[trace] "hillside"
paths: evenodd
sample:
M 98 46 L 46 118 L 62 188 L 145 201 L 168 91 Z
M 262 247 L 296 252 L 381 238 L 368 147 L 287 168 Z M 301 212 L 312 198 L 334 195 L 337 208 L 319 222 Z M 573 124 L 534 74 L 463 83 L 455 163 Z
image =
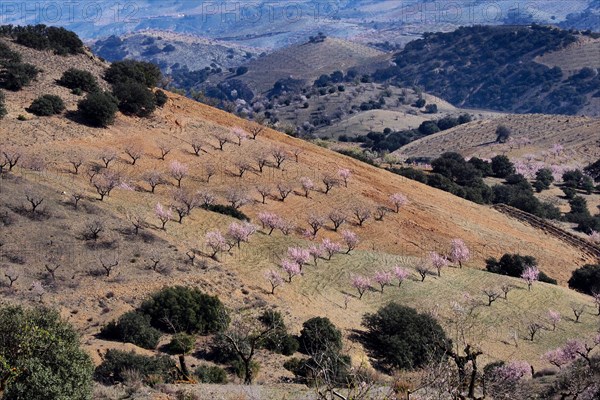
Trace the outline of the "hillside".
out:
M 108 65 L 87 54 L 64 57 L 9 44 L 22 54 L 23 60 L 44 69 L 37 82 L 18 92 L 5 92 L 9 114 L 0 123 L 0 149 L 22 153 L 21 161 L 0 179 L 0 270 L 19 277 L 11 288 L 3 277 L 2 300 L 57 307 L 83 334 L 84 344 L 98 363 L 107 348 L 131 349 L 135 347 L 96 338 L 102 325 L 137 306 L 150 293 L 165 286 L 190 285 L 219 296 L 228 307 L 275 308 L 281 311 L 294 334 L 299 332 L 302 322 L 311 316 L 326 316 L 342 329 L 355 364 L 367 359 L 361 346 L 350 339 L 364 312 L 372 312 L 390 299 L 435 314 L 450 332 L 453 322 L 453 303 L 463 301 L 466 293 L 483 298 L 482 290 L 509 282 L 518 288 L 492 307 L 481 307 L 475 328 L 486 360 L 526 360 L 537 368 L 547 366 L 539 356 L 570 338 L 588 338 L 597 328 L 590 298 L 563 287 L 575 267 L 594 261 L 563 242 L 488 207 L 481 206 L 265 127 L 256 139 L 238 143 L 232 136 L 221 152 L 215 136 L 230 135 L 231 128 L 239 126 L 248 130 L 256 126 L 232 115 L 171 93 L 166 104 L 147 119 L 119 115 L 113 125 L 103 130 L 79 124 L 71 114 L 37 118 L 24 111 L 37 96 L 51 92 L 64 98 L 68 111 L 75 111 L 78 97 L 54 82 L 67 69 L 75 65 L 90 71 L 100 78 Z M 217 229 L 224 232 L 235 218 L 197 207 L 181 224 L 172 219 L 163 230 L 154 212 L 158 202 L 167 207 L 174 203 L 175 180 L 168 173 L 174 160 L 190 167 L 180 186 L 188 192 L 211 191 L 219 204 L 226 204 L 232 188 L 247 196 L 249 201 L 239 209 L 258 225 L 258 214 L 265 211 L 276 213 L 297 227 L 288 235 L 261 229 L 247 242 L 218 255 L 218 262 L 206 256 L 205 233 Z M 326 225 L 313 240 L 304 234 L 310 214 L 325 216 L 334 209 L 350 215 L 353 207 L 391 207 L 389 196 L 400 191 L 410 202 L 397 213 L 389 212 L 381 222 L 370 219 L 362 226 L 350 221 L 344 227 L 358 233 L 362 243 L 349 254 L 335 254 L 331 260 L 319 259 L 317 267 L 307 265 L 303 274 L 271 295 L 263 273 L 279 264 L 289 246 L 319 244 L 323 238 L 339 241 L 341 236 Z M 560 286 L 536 283 L 530 292 L 520 280 L 482 272 L 485 258 L 511 252 L 536 256 L 541 270 L 559 280 Z M 464 268 L 446 268 L 440 277 L 430 276 L 423 282 L 416 278 L 415 265 L 432 250 L 447 253 L 452 238 L 462 238 L 474 255 Z M 353 273 L 371 274 L 398 264 L 407 267 L 412 275 L 402 287 L 387 287 L 383 294 L 371 289 L 360 301 L 349 283 Z M 108 148 L 118 153 L 108 168 L 100 168 L 119 175 L 119 185 L 101 202 L 88 173 Z M 565 316 L 557 332 L 544 332 L 534 341 L 526 340 L 528 322 L 546 315 L 550 307 Z M 258 359 L 263 366 L 258 383 L 274 383 L 291 374 L 280 367 L 286 358 L 262 353 Z M 322 179 L 329 174 L 336 175 L 341 168 L 352 171 L 347 187 L 341 185 L 324 194 Z M 166 180 L 153 194 L 143 175 L 149 171 L 162 171 Z M 134 143 L 146 154 L 133 166 L 123 150 Z M 571 304 L 589 305 L 579 324 L 569 319 Z M 84 239 L 90 223 L 100 221 L 103 227 L 98 240 Z M 307 198 L 300 191 L 299 178 L 310 177 L 317 185 Z M 131 220 L 138 215 L 147 222 L 140 234 L 134 235 Z M 39 213 L 29 209 L 28 195 L 44 198 Z M 264 205 L 255 187 L 269 184 L 271 193 Z M 284 201 L 277 198 L 276 184 L 294 189 Z M 278 169 L 273 155 L 280 148 L 287 159 Z M 256 160 L 263 152 L 269 162 L 260 174 Z M 84 163 L 80 172 L 75 174 L 70 161 L 80 157 Z M 203 142 L 201 156 L 193 155 L 191 142 Z M 246 162 L 253 166 L 239 178 L 238 167 Z M 115 261 L 120 263 L 108 274 L 101 266 Z M 58 266 L 55 279 L 44 272 L 46 267 Z M 84 195 L 77 208 L 72 203 L 73 193 Z M 204 352 L 190 356 L 190 365 L 196 365 Z M 172 149 L 162 161 L 159 146 Z M 197 256 L 192 264 L 185 255 L 192 250 Z M 200 338 L 197 345 L 204 351 L 205 338 Z M 207 179 L 207 169 L 214 168 L 214 176 Z M 512 341 L 516 334 L 518 347 Z
M 221 80 L 234 79 L 242 81 L 256 94 L 262 94 L 272 89 L 275 83 L 280 80 L 289 78 L 302 81 L 304 85 L 311 85 L 319 76 L 339 70 L 345 72 L 353 68 L 362 73 L 372 72 L 376 69 L 387 65 L 389 57 L 386 53 L 364 45 L 336 38 L 327 38 L 323 41 L 308 42 L 287 47 L 241 65 L 249 69 L 241 76 L 232 75 L 214 76 L 209 79 L 210 84 L 215 85 Z
M 546 159 L 552 163 L 552 157 L 549 152 L 550 148 L 557 143 L 565 148 L 560 160 L 554 160 L 557 164 L 586 165 L 600 158 L 600 118 L 539 115 L 507 115 L 487 120 L 476 121 L 420 139 L 405 146 L 394 153 L 403 158 L 414 157 L 429 157 L 434 158 L 449 150 L 459 152 L 466 157 L 476 156 L 482 158 L 490 158 L 497 154 L 504 154 L 513 159 L 522 159 L 525 155 L 532 154 L 536 160 Z M 496 143 L 496 128 L 500 125 L 505 125 L 512 131 L 513 143 L 503 144 Z
M 425 35 L 424 39 L 413 41 L 395 56 L 395 65 L 374 74 L 375 79 L 382 81 L 390 80 L 403 86 L 420 85 L 424 91 L 443 98 L 458 107 L 479 108 L 518 113 L 580 114 L 598 115 L 598 109 L 595 105 L 600 88 L 600 75 L 589 69 L 580 69 L 575 75 L 565 74 L 559 66 L 550 67 L 536 62 L 536 57 L 566 48 L 579 40 L 585 40 L 582 36 L 552 28 L 534 25 L 530 27 L 490 27 L 480 26 L 460 28 L 451 33 L 434 33 Z M 595 58 L 590 56 L 587 67 L 595 68 Z M 573 47 L 577 52 L 586 51 L 584 47 Z

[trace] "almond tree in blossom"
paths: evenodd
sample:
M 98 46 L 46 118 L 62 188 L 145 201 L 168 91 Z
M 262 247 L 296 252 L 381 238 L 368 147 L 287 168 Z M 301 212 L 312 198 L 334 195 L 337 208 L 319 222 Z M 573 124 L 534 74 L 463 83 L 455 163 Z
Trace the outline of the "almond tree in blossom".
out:
M 201 190 L 196 193 L 197 202 L 202 208 L 207 209 L 211 206 L 215 204 L 216 200 L 216 196 L 211 192 L 206 190 Z
M 147 172 L 143 174 L 142 178 L 151 188 L 151 193 L 155 193 L 155 190 L 158 185 L 163 184 L 164 184 L 165 180 L 162 173 L 158 171 L 154 170 L 150 171 L 147 171 Z
M 162 224 L 161 229 L 164 230 L 167 223 L 172 219 L 173 215 L 172 209 L 163 207 L 161 203 L 159 202 L 158 202 L 155 207 L 155 214 Z
M 335 177 L 331 175 L 327 174 L 322 178 L 322 181 L 325 186 L 324 193 L 324 194 L 328 194 L 331 189 L 339 185 L 339 180 Z
M 292 261 L 299 265 L 301 270 L 304 265 L 308 263 L 311 257 L 310 253 L 308 249 L 304 249 L 300 247 L 289 247 L 287 251 L 287 257 Z
M 291 260 L 288 259 L 284 259 L 281 263 L 281 267 L 288 275 L 288 282 L 292 282 L 293 277 L 301 274 L 301 269 L 299 265 L 295 262 Z
M 403 284 L 401 283 L 406 280 L 410 275 L 410 271 L 400 266 L 395 266 L 392 272 L 399 283 L 398 285 L 399 287 Z
M 270 294 L 274 295 L 275 293 L 275 289 L 280 286 L 283 285 L 284 281 L 283 277 L 282 277 L 278 271 L 272 270 L 270 270 L 265 273 L 265 277 L 269 282 L 271 286 L 271 290 Z
M 281 218 L 277 215 L 273 213 L 269 212 L 262 212 L 258 214 L 258 218 L 264 228 L 268 229 L 268 235 L 271 235 L 274 230 L 279 228 L 282 222 Z
M 525 269 L 521 275 L 521 278 L 526 282 L 528 286 L 528 290 L 531 290 L 531 287 L 533 283 L 539 279 L 539 271 L 536 267 L 530 266 Z
M 347 249 L 346 254 L 350 254 L 351 251 L 355 249 L 359 242 L 359 239 L 357 234 L 353 232 L 348 230 L 345 230 L 341 232 L 344 243 L 346 244 Z
M 307 221 L 312 230 L 312 237 L 316 237 L 317 234 L 320 229 L 324 226 L 325 220 L 323 217 L 315 214 L 310 214 Z
M 401 207 L 402 207 L 408 203 L 408 199 L 403 194 L 399 193 L 396 193 L 391 195 L 389 199 L 394 206 L 396 214 L 397 213 L 399 213 Z
M 240 188 L 230 188 L 225 195 L 226 199 L 234 209 L 238 209 L 249 202 L 248 196 L 244 190 Z
M 227 235 L 229 237 L 236 243 L 238 248 L 240 248 L 242 242 L 248 242 L 250 238 L 256 231 L 256 226 L 250 223 L 246 222 L 238 223 L 239 222 L 234 222 L 229 225 Z
M 257 193 L 258 192 L 261 196 L 262 200 L 262 204 L 266 204 L 266 200 L 270 195 L 271 197 L 272 188 L 270 185 L 266 184 L 260 184 L 256 186 Z
M 359 275 L 357 275 L 352 277 L 351 285 L 358 291 L 359 295 L 359 299 L 362 299 L 364 293 L 372 287 L 371 283 L 369 278 Z
M 243 140 L 246 140 L 248 137 L 248 133 L 243 129 L 239 127 L 234 127 L 231 131 L 232 135 L 236 137 L 238 142 L 238 146 L 241 146 Z
M 438 275 L 438 277 L 441 277 L 441 269 L 447 267 L 449 263 L 446 257 L 445 257 L 441 255 L 436 252 L 430 252 L 429 256 L 429 260 L 434 268 L 436 268 Z
M 205 242 L 206 246 L 210 248 L 212 252 L 209 256 L 217 261 L 217 254 L 224 251 L 228 248 L 227 242 L 224 236 L 218 231 L 208 231 L 205 236 Z
M 206 183 L 210 183 L 210 181 L 211 177 L 215 175 L 217 171 L 217 169 L 215 165 L 211 163 L 207 163 L 204 167 L 205 173 L 207 177 L 206 179 Z
M 453 239 L 451 242 L 451 250 L 449 258 L 452 263 L 458 263 L 460 268 L 462 268 L 462 263 L 468 261 L 470 258 L 470 251 L 462 239 Z
M 311 245 L 308 249 L 309 253 L 313 260 L 315 266 L 317 266 L 318 260 L 320 258 L 324 256 L 324 249 L 320 246 L 315 245 Z
M 381 289 L 382 294 L 384 290 L 384 286 L 391 285 L 393 278 L 392 274 L 390 272 L 386 271 L 380 271 L 376 272 L 373 278 L 374 281 L 379 284 L 381 288 Z
M 348 182 L 352 175 L 351 171 L 348 169 L 343 168 L 338 170 L 338 174 L 339 178 L 343 181 L 345 187 L 348 187 Z
M 549 310 L 547 314 L 548 319 L 550 322 L 552 326 L 552 330 L 555 331 L 556 329 L 557 324 L 561 321 L 561 314 L 558 312 L 553 310 Z
M 286 236 L 288 236 L 296 227 L 296 226 L 293 222 L 288 220 L 282 219 L 279 226 L 278 227 L 281 232 Z
M 563 153 L 565 147 L 560 144 L 556 143 L 550 148 L 550 152 L 553 156 L 555 158 L 559 156 Z
M 176 160 L 172 161 L 169 167 L 170 175 L 177 181 L 178 185 L 178 187 L 181 187 L 181 183 L 182 179 L 186 177 L 188 175 L 189 171 L 189 170 L 188 166 Z
M 300 178 L 300 183 L 304 192 L 304 196 L 308 199 L 310 191 L 314 190 L 315 185 L 311 179 L 307 177 L 304 177 Z
M 322 242 L 322 247 L 325 252 L 328 256 L 328 260 L 331 260 L 332 256 L 336 254 L 337 253 L 341 252 L 342 248 L 341 244 L 336 242 L 334 242 L 327 238 L 324 238 Z
M 338 210 L 334 210 L 330 212 L 328 216 L 329 220 L 333 223 L 333 230 L 337 232 L 339 227 L 345 222 L 346 222 L 346 215 Z

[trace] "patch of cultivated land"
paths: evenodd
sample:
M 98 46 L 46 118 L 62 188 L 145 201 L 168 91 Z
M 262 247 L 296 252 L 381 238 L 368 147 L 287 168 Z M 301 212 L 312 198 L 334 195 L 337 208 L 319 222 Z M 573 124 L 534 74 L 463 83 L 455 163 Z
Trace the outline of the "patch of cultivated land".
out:
M 505 299 L 477 309 L 480 314 L 475 329 L 487 359 L 524 359 L 537 367 L 544 366 L 539 356 L 570 338 L 587 338 L 597 327 L 590 298 L 564 288 L 572 270 L 589 262 L 579 251 L 552 237 L 492 209 L 475 204 L 267 128 L 254 140 L 227 144 L 221 152 L 213 135 L 228 132 L 233 126 L 252 127 L 247 121 L 176 95 L 170 95 L 167 104 L 147 120 L 120 116 L 109 129 L 92 129 L 61 116 L 19 121 L 15 119 L 36 96 L 44 94 L 63 69 L 86 60 L 87 56 L 62 58 L 46 53 L 44 61 L 26 58 L 47 70 L 37 83 L 19 93 L 7 93 L 9 113 L 0 126 L 0 148 L 18 147 L 23 154 L 22 163 L 0 181 L 2 273 L 12 268 L 20 276 L 12 288 L 2 288 L 3 300 L 36 303 L 39 293 L 28 290 L 35 280 L 43 280 L 46 263 L 59 263 L 56 282 L 49 281 L 41 300 L 43 304 L 56 307 L 83 333 L 85 345 L 97 359 L 106 348 L 129 348 L 133 346 L 97 340 L 96 335 L 104 324 L 138 305 L 149 294 L 167 285 L 192 285 L 219 296 L 230 307 L 274 306 L 281 310 L 293 332 L 299 333 L 302 322 L 312 316 L 327 316 L 348 335 L 360 326 L 361 316 L 392 300 L 437 314 L 447 328 L 452 317 L 452 303 L 464 301 L 466 292 L 483 301 L 482 289 L 510 282 L 518 287 Z M 184 254 L 192 248 L 205 253 L 204 233 L 217 229 L 225 231 L 234 218 L 196 208 L 181 224 L 171 220 L 163 231 L 153 212 L 158 202 L 168 207 L 176 183 L 171 177 L 152 194 L 142 176 L 151 169 L 168 173 L 170 163 L 176 160 L 189 166 L 189 174 L 181 183 L 187 191 L 211 191 L 222 205 L 230 188 L 246 191 L 251 201 L 240 208 L 257 224 L 258 212 L 273 212 L 298 226 L 288 237 L 277 231 L 270 235 L 261 230 L 247 243 L 220 256 L 220 263 L 200 256 L 192 266 Z M 388 196 L 401 191 L 410 202 L 397 213 L 388 213 L 382 221 L 368 220 L 362 228 L 350 220 L 344 227 L 358 233 L 362 243 L 350 254 L 335 254 L 331 261 L 320 259 L 317 266 L 305 266 L 305 273 L 269 296 L 270 287 L 263 277 L 265 270 L 276 267 L 290 245 L 307 246 L 313 242 L 301 235 L 310 214 L 326 215 L 334 209 L 350 214 L 352 206 L 390 206 Z M 519 252 L 537 257 L 541 270 L 558 279 L 561 286 L 535 284 L 530 293 L 522 282 L 482 272 L 485 258 Z M 414 264 L 431 251 L 447 252 L 452 238 L 463 238 L 474 255 L 464 268 L 445 268 L 440 278 L 429 276 L 423 283 L 415 280 Z M 408 267 L 414 275 L 400 287 L 387 287 L 383 294 L 371 290 L 359 301 L 349 284 L 352 273 L 371 274 L 398 264 Z M 99 154 L 108 147 L 119 154 L 108 170 L 119 172 L 125 182 L 100 202 L 84 171 L 99 161 Z M 284 201 L 276 200 L 275 189 L 263 205 L 255 186 L 287 183 L 300 192 L 299 177 L 309 176 L 318 185 L 308 198 L 294 192 Z M 564 316 L 555 332 L 544 331 L 532 342 L 524 339 L 529 321 L 542 320 L 550 307 Z M 272 383 L 289 374 L 280 367 L 285 359 L 268 356 L 259 358 L 263 365 L 259 382 Z M 341 167 L 353 171 L 347 187 L 336 187 L 327 195 L 320 180 L 327 174 L 336 174 Z M 32 190 L 44 198 L 45 214 L 33 217 L 21 209 Z M 81 239 L 86 223 L 100 219 L 105 225 L 97 242 Z M 143 215 L 149 226 L 139 235 L 132 235 L 127 217 L 133 214 Z M 134 166 L 129 163 L 123 149 L 134 142 L 146 152 Z M 572 303 L 590 305 L 578 324 L 568 319 Z M 110 276 L 95 276 L 91 272 L 101 269 L 101 260 L 119 260 Z M 365 356 L 359 344 L 348 340 L 347 347 L 357 364 Z M 68 161 L 77 153 L 86 161 L 81 173 L 74 174 Z M 281 148 L 288 154 L 280 170 L 273 165 L 272 150 Z M 339 241 L 341 236 L 328 226 L 317 233 L 317 244 L 325 237 Z M 242 178 L 236 176 L 236 162 L 247 161 L 253 166 Z M 75 99 L 62 88 L 52 89 L 66 100 L 69 110 L 75 109 Z M 190 141 L 200 138 L 205 144 L 199 157 L 191 153 Z M 264 151 L 270 162 L 259 174 L 255 158 Z M 159 159 L 158 142 L 173 148 L 164 161 Z M 84 195 L 77 209 L 70 203 L 71 194 L 81 191 Z M 216 174 L 207 182 L 207 165 L 215 166 Z M 158 271 L 151 270 L 152 258 L 160 258 Z M 509 340 L 516 331 L 518 348 Z M 205 348 L 205 339 L 199 338 L 198 347 Z M 300 151 L 297 163 L 292 153 Z M 103 66 L 96 60 L 91 68 Z
M 536 159 L 543 160 L 551 164 L 567 164 L 584 166 L 600 158 L 600 118 L 563 116 L 536 115 L 507 115 L 488 120 L 480 120 L 420 139 L 405 146 L 394 153 L 401 157 L 436 157 L 447 151 L 458 151 L 466 157 L 473 156 L 488 158 L 498 154 L 504 154 L 514 159 L 521 158 L 527 154 L 533 154 Z M 512 132 L 513 143 L 501 144 L 496 143 L 496 128 L 500 125 L 506 125 Z M 549 150 L 555 144 L 561 144 L 565 149 L 558 159 L 549 154 Z

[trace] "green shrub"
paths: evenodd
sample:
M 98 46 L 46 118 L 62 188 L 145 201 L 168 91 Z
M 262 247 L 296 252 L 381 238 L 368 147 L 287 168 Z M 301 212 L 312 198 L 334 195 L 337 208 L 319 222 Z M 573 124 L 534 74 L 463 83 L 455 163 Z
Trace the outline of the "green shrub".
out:
M 133 352 L 127 352 L 111 349 L 107 351 L 102 363 L 95 369 L 95 378 L 99 381 L 106 384 L 114 384 L 118 382 L 124 382 L 126 379 L 126 374 L 131 371 L 137 371 L 146 383 L 160 381 L 167 383 L 173 382 L 173 373 L 176 363 L 167 356 L 155 356 L 151 357 L 137 354 Z
M 245 221 L 249 221 L 251 219 L 241 211 L 229 205 L 223 205 L 218 204 L 214 205 L 211 205 L 204 207 L 206 210 L 229 216 L 241 220 Z
M 20 53 L 12 50 L 10 48 L 6 43 L 0 42 L 0 67 L 7 63 L 20 63 L 22 60 Z
M 139 82 L 131 81 L 124 82 L 113 85 L 113 94 L 119 101 L 119 108 L 122 113 L 129 115 L 135 115 L 139 117 L 147 117 L 156 109 L 156 102 L 154 93 L 148 88 Z
M 53 95 L 43 95 L 34 100 L 30 106 L 27 111 L 38 116 L 47 116 L 59 114 L 65 110 L 65 105 L 63 101 L 59 96 Z
M 4 69 L 0 70 L 0 87 L 13 91 L 17 91 L 28 85 L 37 78 L 38 73 L 40 72 L 34 65 L 26 63 L 8 63 L 4 65 Z
M 431 357 L 438 358 L 444 355 L 444 350 L 449 342 L 443 330 L 437 321 L 430 315 L 419 313 L 412 308 L 395 303 L 390 303 L 373 314 L 365 314 L 362 324 L 368 331 L 363 335 L 365 345 L 372 355 L 376 359 L 384 366 L 393 368 L 412 369 L 424 366 L 430 361 Z
M 85 99 L 78 102 L 78 109 L 82 117 L 89 123 L 94 126 L 105 127 L 113 123 L 115 118 L 115 115 L 118 110 L 118 100 L 108 92 L 94 92 L 88 94 Z
M 262 342 L 262 347 L 271 351 L 288 356 L 293 354 L 299 349 L 299 344 L 295 337 L 289 334 L 288 333 L 283 318 L 279 312 L 268 310 L 263 313 L 259 318 L 260 321 L 267 326 L 275 326 L 275 331 Z
M 229 321 L 225 308 L 218 297 L 208 295 L 197 289 L 178 286 L 165 288 L 154 294 L 141 305 L 141 311 L 149 315 L 153 326 L 166 332 L 172 331 L 173 327 L 179 332 L 207 334 L 217 332 L 226 327 Z
M 569 287 L 575 290 L 591 295 L 595 292 L 600 292 L 600 264 L 593 265 L 589 264 L 581 267 L 572 272 L 572 275 L 568 282 Z
M 157 90 L 155 93 L 155 102 L 157 107 L 163 107 L 166 103 L 168 99 L 167 95 L 161 90 Z
M 498 155 L 493 157 L 491 161 L 491 166 L 494 176 L 500 178 L 505 178 L 515 173 L 515 169 L 513 164 L 507 156 L 502 155 Z
M 83 43 L 76 34 L 61 27 L 50 27 L 40 24 L 39 25 L 16 27 L 13 28 L 13 35 L 18 43 L 24 46 L 40 50 L 52 49 L 57 54 L 62 55 L 82 53 L 84 49 Z
M 240 358 L 235 358 L 231 363 L 231 367 L 238 378 L 243 378 L 246 376 L 246 370 L 245 365 Z M 255 377 L 258 375 L 260 368 L 260 364 L 255 361 L 250 361 L 250 367 L 252 372 L 252 376 Z
M 168 349 L 170 353 L 175 354 L 183 354 L 183 355 L 191 353 L 193 351 L 195 344 L 195 340 L 194 336 L 184 333 L 179 333 L 174 335 L 172 339 L 168 345 Z
M 94 75 L 87 71 L 74 68 L 71 68 L 63 73 L 62 77 L 58 80 L 58 84 L 67 88 L 75 90 L 75 89 L 79 89 L 85 92 L 94 92 L 99 90 L 99 86 L 97 80 Z
M 100 334 L 101 337 L 108 340 L 118 340 L 124 342 L 132 343 L 140 347 L 147 349 L 155 349 L 159 342 L 162 333 L 150 325 L 150 316 L 133 311 L 124 314 L 116 321 L 112 321 L 103 328 Z
M 509 254 L 507 253 L 502 256 L 499 261 L 492 257 L 486 260 L 486 270 L 493 273 L 515 277 L 520 277 L 524 270 L 528 267 L 537 267 L 537 260 L 532 256 L 524 256 L 517 254 Z
M 324 379 L 330 380 L 334 384 L 340 386 L 347 386 L 351 381 L 350 369 L 351 365 L 351 358 L 347 355 L 334 352 L 330 354 L 324 354 L 319 357 L 318 361 L 311 357 L 308 359 L 291 358 L 284 363 L 284 368 L 293 373 L 298 378 L 302 378 L 308 385 Z M 316 377 L 313 371 L 328 375 Z
M 17 118 L 17 120 L 22 121 L 27 121 L 28 119 L 25 115 L 21 114 L 19 114 Z
M 63 399 L 86 400 L 91 398 L 93 365 L 88 353 L 80 348 L 79 337 L 75 330 L 67 323 L 61 320 L 58 312 L 44 308 L 28 309 L 12 306 L 1 306 L 0 311 L 0 375 L 3 386 L 3 399 L 29 399 L 33 400 L 52 399 Z
M 329 319 L 325 317 L 314 317 L 304 322 L 299 339 L 300 349 L 303 353 L 310 355 L 317 353 L 322 353 L 326 351 L 330 351 L 339 352 L 342 347 L 342 337 L 341 333 Z
M 134 81 L 142 84 L 149 88 L 156 86 L 162 77 L 162 73 L 157 65 L 151 63 L 131 60 L 114 62 L 108 69 L 105 74 L 106 81 L 114 85 L 130 81 Z
M 214 384 L 226 384 L 228 381 L 227 374 L 224 369 L 217 366 L 200 365 L 194 370 L 194 375 L 198 378 L 199 382 L 203 383 Z

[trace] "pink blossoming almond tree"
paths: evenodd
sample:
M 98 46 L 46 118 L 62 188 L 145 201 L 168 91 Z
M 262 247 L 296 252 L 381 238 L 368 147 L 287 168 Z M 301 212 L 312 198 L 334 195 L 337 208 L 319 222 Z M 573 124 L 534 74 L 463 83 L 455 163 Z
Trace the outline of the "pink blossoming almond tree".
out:
M 318 260 L 320 258 L 324 256 L 324 251 L 322 247 L 320 246 L 315 245 L 311 245 L 308 250 L 313 260 L 315 266 L 317 266 Z
M 242 242 L 248 242 L 250 238 L 256 231 L 256 226 L 250 223 L 246 222 L 240 223 L 234 222 L 229 225 L 227 235 L 236 243 L 238 248 L 240 248 Z
M 188 175 L 189 171 L 189 170 L 188 166 L 176 160 L 175 160 L 170 163 L 169 169 L 171 177 L 173 177 L 177 182 L 178 187 L 181 187 L 181 183 L 182 179 L 186 177 Z
M 205 236 L 205 243 L 207 247 L 211 249 L 210 257 L 216 260 L 218 253 L 225 251 L 228 247 L 227 242 L 224 236 L 218 231 L 208 231 Z
M 345 187 L 348 187 L 348 182 L 352 175 L 351 171 L 348 169 L 343 168 L 338 170 L 338 175 L 341 180 L 344 184 Z
M 156 204 L 155 209 L 155 214 L 162 224 L 161 229 L 165 231 L 166 224 L 172 219 L 173 215 L 172 209 L 170 208 L 165 208 L 160 202 Z
M 374 276 L 373 279 L 376 283 L 380 285 L 381 290 L 382 294 L 384 290 L 384 286 L 391 285 L 393 280 L 393 274 L 387 271 L 377 271 Z
M 436 268 L 438 275 L 438 277 L 441 277 L 441 270 L 446 267 L 447 267 L 449 263 L 447 259 L 443 256 L 439 254 L 436 252 L 430 252 L 429 256 L 429 260 L 434 268 Z
M 400 266 L 395 266 L 393 269 L 393 273 L 395 277 L 398 281 L 398 286 L 400 287 L 405 280 L 410 276 L 410 271 L 407 269 Z
M 322 247 L 324 251 L 328 256 L 328 260 L 332 260 L 331 259 L 335 254 L 341 252 L 342 248 L 341 244 L 330 240 L 331 239 L 325 238 L 322 241 Z
M 391 195 L 389 199 L 390 201 L 393 205 L 396 213 L 399 213 L 400 209 L 408 203 L 408 200 L 405 195 L 404 195 L 400 193 L 396 193 Z
M 271 290 L 270 294 L 274 295 L 275 293 L 275 289 L 280 286 L 284 284 L 284 279 L 278 271 L 274 270 L 270 270 L 265 273 L 265 279 L 269 282 L 271 286 Z
M 359 243 L 359 238 L 357 234 L 353 232 L 348 230 L 344 230 L 343 232 L 342 230 L 342 237 L 345 244 L 347 248 L 346 254 L 350 254 L 350 252 L 356 248 Z
M 258 218 L 261 223 L 264 229 L 268 229 L 268 235 L 271 235 L 273 231 L 281 226 L 282 220 L 279 216 L 273 213 L 269 212 L 262 212 L 258 214 Z
M 539 277 L 539 270 L 535 267 L 531 266 L 526 268 L 525 269 L 521 275 L 521 277 L 526 283 L 530 292 L 531 288 L 531 287 L 535 281 L 538 281 Z
M 352 277 L 351 283 L 354 288 L 358 291 L 359 295 L 359 299 L 362 299 L 364 293 L 372 287 L 370 279 L 367 277 L 359 275 L 357 275 Z
M 245 130 L 239 127 L 234 127 L 231 131 L 232 135 L 237 138 L 237 142 L 238 146 L 241 146 L 242 142 L 243 141 L 247 139 L 249 135 L 248 134 Z
M 308 249 L 304 249 L 300 247 L 289 247 L 287 251 L 287 255 L 289 259 L 293 261 L 299 265 L 302 271 L 302 267 L 310 261 L 311 257 L 310 253 Z
M 288 259 L 284 259 L 281 263 L 281 267 L 288 275 L 288 282 L 292 282 L 293 277 L 294 277 L 301 274 L 301 268 L 297 263 L 293 261 Z
M 300 183 L 302 187 L 303 193 L 304 191 L 304 195 L 307 199 L 309 197 L 310 191 L 314 190 L 315 186 L 313 181 L 310 178 L 306 177 L 301 177 L 300 179 Z
M 462 263 L 468 261 L 470 258 L 470 251 L 462 239 L 457 238 L 451 241 L 450 261 L 454 263 L 458 263 L 459 267 L 462 268 Z

